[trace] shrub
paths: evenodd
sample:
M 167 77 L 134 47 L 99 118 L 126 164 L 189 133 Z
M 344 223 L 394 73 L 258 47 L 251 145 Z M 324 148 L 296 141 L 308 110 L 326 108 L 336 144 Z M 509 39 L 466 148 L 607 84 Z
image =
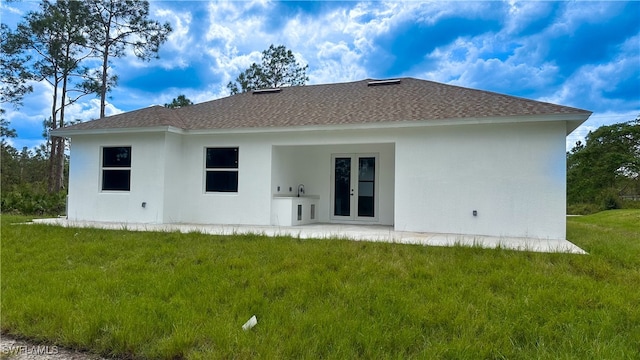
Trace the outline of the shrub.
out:
M 607 210 L 618 209 L 622 208 L 622 200 L 618 192 L 614 189 L 606 189 L 601 192 L 599 196 L 598 201 L 602 210 Z
M 622 208 L 627 209 L 640 209 L 640 200 L 623 200 L 622 203 Z
M 571 204 L 567 206 L 567 214 L 574 215 L 589 215 L 600 211 L 601 210 L 599 206 L 595 204 L 585 203 L 580 203 L 578 204 Z
M 3 213 L 9 213 L 31 215 L 59 215 L 64 213 L 66 209 L 66 191 L 62 191 L 57 193 L 49 193 L 42 184 L 22 184 L 13 187 L 12 189 L 2 193 L 2 197 L 0 201 L 0 208 Z

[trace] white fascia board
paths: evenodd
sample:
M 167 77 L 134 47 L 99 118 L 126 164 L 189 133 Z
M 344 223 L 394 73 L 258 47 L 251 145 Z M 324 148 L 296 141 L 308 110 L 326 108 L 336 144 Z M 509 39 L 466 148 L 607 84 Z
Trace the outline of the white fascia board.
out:
M 166 132 L 180 134 L 206 135 L 219 134 L 245 134 L 325 131 L 362 130 L 375 129 L 406 128 L 437 126 L 471 125 L 488 124 L 547 122 L 564 121 L 567 125 L 567 135 L 589 118 L 590 114 L 563 114 L 561 115 L 536 115 L 501 117 L 444 119 L 400 122 L 396 121 L 392 122 L 330 125 L 295 126 L 285 127 L 238 128 L 220 129 L 204 129 L 186 130 L 171 126 L 128 128 L 93 129 L 83 130 L 57 130 L 54 136 L 65 137 L 72 137 L 76 135 L 102 135 L 106 134 Z
M 171 126 L 158 126 L 156 127 L 121 128 L 92 129 L 78 130 L 72 130 L 74 129 L 66 130 L 62 129 L 56 130 L 52 136 L 61 137 L 73 137 L 77 135 L 102 135 L 115 134 L 148 133 L 166 132 L 173 133 L 183 134 L 185 130 Z
M 184 130 L 185 134 L 203 135 L 214 134 L 248 134 L 320 131 L 368 130 L 373 129 L 407 128 L 437 126 L 471 125 L 488 124 L 521 123 L 562 121 L 567 122 L 568 132 L 569 133 L 569 124 L 578 124 L 570 129 L 572 131 L 586 120 L 591 115 L 579 114 L 565 114 L 563 115 L 549 115 L 521 116 L 486 118 L 468 118 L 448 119 L 426 120 L 419 121 L 367 123 L 355 124 L 325 125 L 279 127 L 245 128 L 213 129 L 206 129 Z

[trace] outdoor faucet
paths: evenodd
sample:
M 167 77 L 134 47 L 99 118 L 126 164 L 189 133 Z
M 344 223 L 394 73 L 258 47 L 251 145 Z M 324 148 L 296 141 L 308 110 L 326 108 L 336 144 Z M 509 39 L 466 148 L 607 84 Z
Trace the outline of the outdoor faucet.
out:
M 298 192 L 297 196 L 300 197 L 300 196 L 305 194 L 305 189 L 303 184 L 299 184 L 298 187 Z

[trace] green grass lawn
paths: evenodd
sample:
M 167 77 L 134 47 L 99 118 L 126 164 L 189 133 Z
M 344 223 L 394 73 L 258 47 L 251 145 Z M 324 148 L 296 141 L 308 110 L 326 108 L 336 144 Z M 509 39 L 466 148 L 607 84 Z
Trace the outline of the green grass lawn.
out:
M 395 358 L 473 359 L 496 358 L 521 359 L 639 359 L 640 346 L 640 210 L 619 210 L 568 219 L 568 238 L 591 254 L 585 255 L 535 253 L 460 247 L 446 248 L 333 240 L 306 240 L 252 236 L 214 236 L 198 234 L 136 232 L 65 228 L 41 225 L 10 225 L 26 218 L 2 216 L 1 241 L 1 332 L 65 347 L 89 350 L 103 355 L 129 358 L 188 359 L 232 358 Z M 240 326 L 255 313 L 259 325 L 245 333 Z

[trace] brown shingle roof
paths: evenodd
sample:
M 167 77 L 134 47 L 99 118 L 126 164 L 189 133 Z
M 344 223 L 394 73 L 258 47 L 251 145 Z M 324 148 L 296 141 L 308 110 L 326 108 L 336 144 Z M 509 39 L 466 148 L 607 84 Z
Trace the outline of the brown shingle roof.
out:
M 411 78 L 403 78 L 399 84 L 368 86 L 369 80 L 346 83 L 286 87 L 275 93 L 245 93 L 177 109 L 169 109 L 158 106 L 121 114 L 72 126 L 64 130 L 78 130 L 164 126 L 172 126 L 187 130 L 207 129 L 263 128 L 381 123 L 432 120 L 538 115 L 555 115 L 572 114 L 588 116 L 589 111 L 479 90 L 471 89 Z
M 147 108 L 136 110 L 82 123 L 63 128 L 66 130 L 84 130 L 105 129 L 128 128 L 138 128 L 162 126 L 171 126 L 185 129 L 186 125 L 177 112 L 171 109 L 160 106 L 154 106 Z

